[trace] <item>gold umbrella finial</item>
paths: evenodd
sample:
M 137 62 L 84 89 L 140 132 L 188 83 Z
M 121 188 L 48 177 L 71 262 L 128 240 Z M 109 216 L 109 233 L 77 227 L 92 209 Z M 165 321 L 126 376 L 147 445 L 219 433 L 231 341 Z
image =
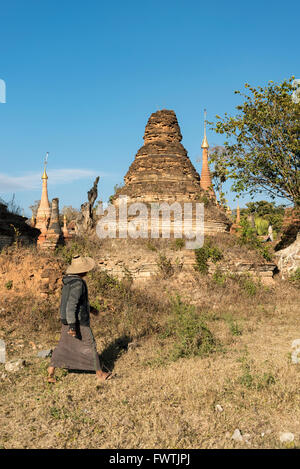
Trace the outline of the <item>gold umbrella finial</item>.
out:
M 44 171 L 42 177 L 42 179 L 48 179 L 47 172 L 46 174 L 46 169 L 48 158 L 49 152 L 46 152 L 46 154 L 44 162 Z

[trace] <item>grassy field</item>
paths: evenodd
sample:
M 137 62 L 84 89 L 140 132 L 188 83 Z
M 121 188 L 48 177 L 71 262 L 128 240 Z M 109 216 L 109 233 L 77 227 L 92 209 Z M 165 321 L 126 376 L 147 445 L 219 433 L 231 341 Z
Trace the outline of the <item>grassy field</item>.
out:
M 27 364 L 14 373 L 5 371 L 4 365 L 0 365 L 0 448 L 267 448 L 300 447 L 300 366 L 291 362 L 291 342 L 300 337 L 300 290 L 298 285 L 276 279 L 274 287 L 268 288 L 247 278 L 242 280 L 234 277 L 210 278 L 195 271 L 188 275 L 179 274 L 167 279 L 154 279 L 144 287 L 133 288 L 125 282 L 120 283 L 97 271 L 88 278 L 90 296 L 102 312 L 92 319 L 92 327 L 102 362 L 106 368 L 115 370 L 116 378 L 100 384 L 94 374 L 68 372 L 64 370 L 57 370 L 58 383 L 54 385 L 46 383 L 48 360 L 37 357 L 38 350 L 54 348 L 59 336 L 58 298 L 43 300 L 24 295 L 13 296 L 9 290 L 1 297 L 0 312 L 0 337 L 6 341 L 8 360 L 23 358 Z M 280 443 L 280 432 L 292 432 L 295 436 L 293 443 Z M 244 441 L 237 442 L 230 438 L 237 427 L 241 432 Z

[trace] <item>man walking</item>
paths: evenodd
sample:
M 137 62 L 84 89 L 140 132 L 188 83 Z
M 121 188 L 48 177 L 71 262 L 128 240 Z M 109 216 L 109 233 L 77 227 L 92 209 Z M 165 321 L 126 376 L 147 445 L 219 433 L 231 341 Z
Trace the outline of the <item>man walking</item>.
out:
M 75 256 L 67 270 L 65 275 L 62 280 L 63 284 L 60 311 L 62 326 L 60 340 L 53 353 L 48 371 L 48 382 L 55 383 L 56 381 L 54 376 L 55 368 L 64 368 L 78 370 L 95 371 L 98 379 L 103 381 L 112 378 L 112 373 L 103 372 L 100 366 L 99 356 L 97 352 L 95 340 L 90 325 L 90 307 L 88 299 L 88 291 L 85 279 L 87 273 L 94 268 L 95 262 L 91 257 L 85 257 Z

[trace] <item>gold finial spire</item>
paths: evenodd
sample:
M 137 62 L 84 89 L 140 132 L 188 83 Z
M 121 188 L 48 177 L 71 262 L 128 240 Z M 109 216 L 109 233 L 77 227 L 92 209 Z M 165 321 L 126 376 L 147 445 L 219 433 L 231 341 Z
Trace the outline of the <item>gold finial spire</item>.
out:
M 47 162 L 48 158 L 49 152 L 47 152 L 45 157 L 44 164 L 44 171 L 42 177 L 42 179 L 48 179 L 48 177 L 46 171 Z
M 207 143 L 206 130 L 206 109 L 204 109 L 204 136 L 201 148 L 209 148 L 208 141 Z
M 44 171 L 42 177 L 42 191 L 41 198 L 36 216 L 36 228 L 40 229 L 44 229 L 45 221 L 45 217 L 47 221 L 50 217 L 51 213 L 51 209 L 49 203 L 48 196 L 47 183 L 48 177 L 46 172 L 46 168 L 48 156 L 48 152 L 47 152 L 45 157 L 44 164 Z
M 201 148 L 202 148 L 202 167 L 200 185 L 201 188 L 206 191 L 209 191 L 211 195 L 215 196 L 214 191 L 212 186 L 212 182 L 209 169 L 208 156 L 208 149 L 209 147 L 206 136 L 206 108 L 204 111 L 204 137 Z

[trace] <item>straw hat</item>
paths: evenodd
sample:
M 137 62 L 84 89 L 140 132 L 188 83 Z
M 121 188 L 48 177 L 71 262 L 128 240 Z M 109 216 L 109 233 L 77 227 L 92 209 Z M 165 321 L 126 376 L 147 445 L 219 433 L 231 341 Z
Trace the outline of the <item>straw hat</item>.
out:
M 87 272 L 91 270 L 95 267 L 95 261 L 90 257 L 82 257 L 78 255 L 72 258 L 72 261 L 66 271 L 66 274 L 76 274 L 83 273 Z

